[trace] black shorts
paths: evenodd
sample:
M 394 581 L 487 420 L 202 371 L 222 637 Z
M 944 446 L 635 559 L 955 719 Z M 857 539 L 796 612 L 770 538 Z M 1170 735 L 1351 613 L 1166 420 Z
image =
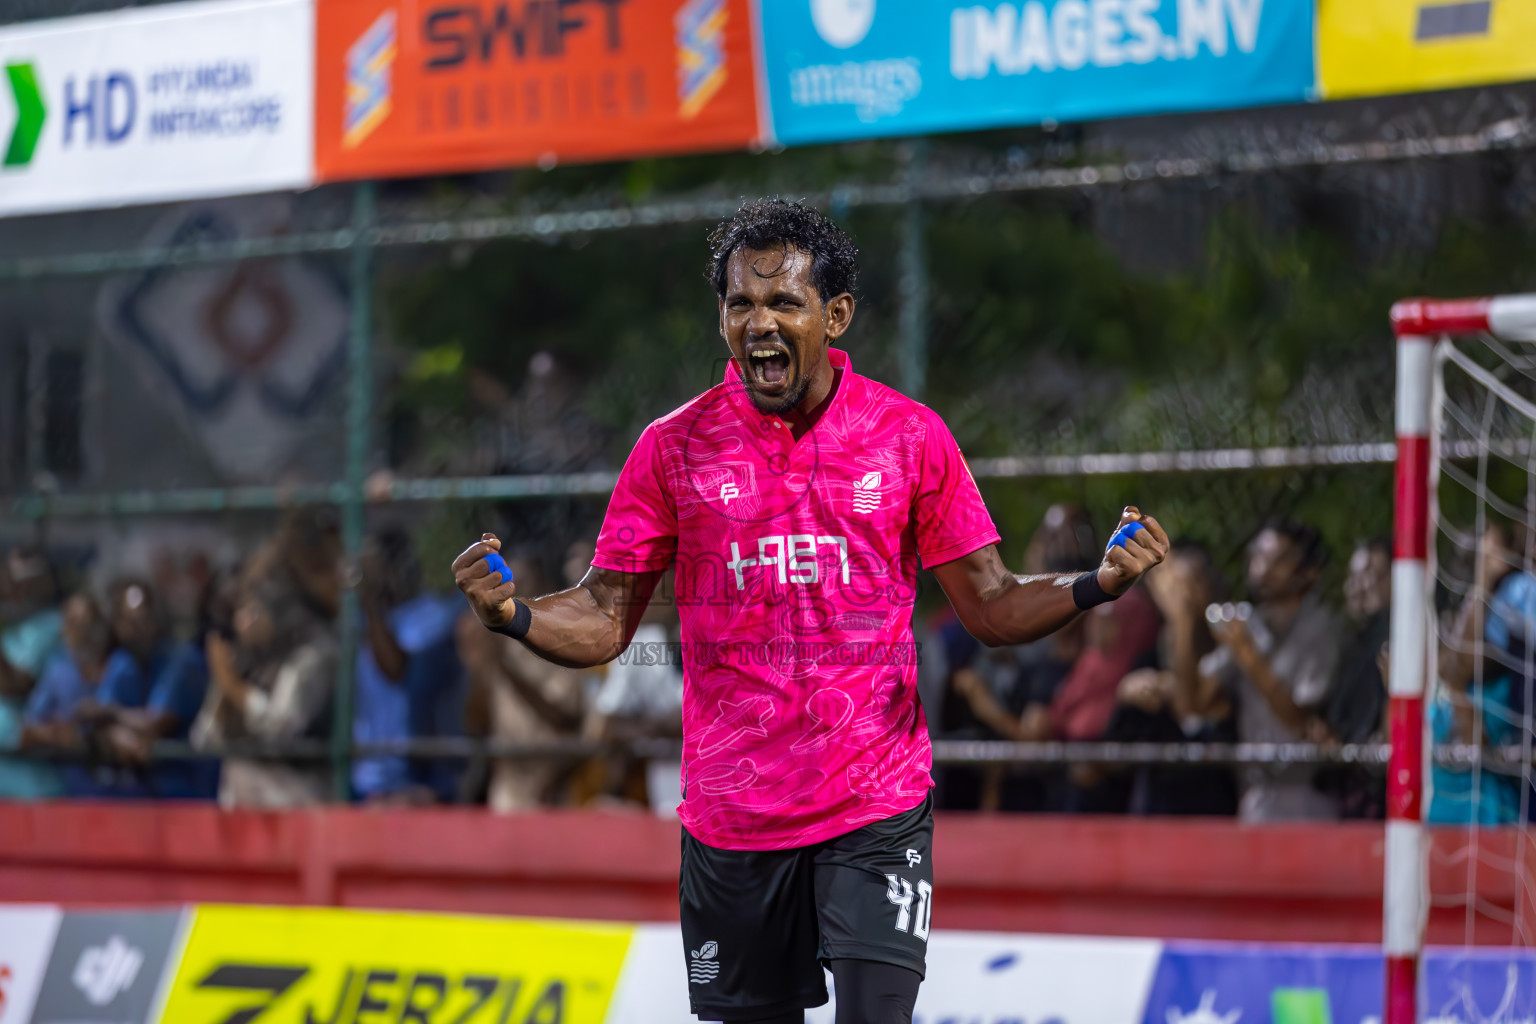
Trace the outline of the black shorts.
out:
M 923 975 L 932 904 L 932 795 L 913 809 L 812 846 L 776 851 L 728 851 L 707 846 L 683 831 L 680 888 L 681 919 L 692 1011 L 705 1020 L 751 1019 L 822 1005 L 828 998 L 822 966 L 836 959 L 864 959 L 902 966 Z

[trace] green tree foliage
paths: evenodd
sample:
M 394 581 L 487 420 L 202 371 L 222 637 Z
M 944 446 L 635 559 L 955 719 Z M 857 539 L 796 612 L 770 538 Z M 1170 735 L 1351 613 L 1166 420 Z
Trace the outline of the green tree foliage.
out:
M 1348 237 L 1320 226 L 1272 230 L 1235 202 L 1213 220 L 1200 262 L 1158 273 L 1134 272 L 1092 231 L 1090 197 L 995 197 L 933 206 L 927 240 L 932 286 L 928 402 L 943 413 L 969 456 L 1371 442 L 1390 439 L 1394 349 L 1386 312 L 1394 300 L 1412 294 L 1482 294 L 1520 288 L 1535 247 L 1532 235 L 1507 226 L 1448 228 L 1436 244 L 1366 265 Z M 716 333 L 715 303 L 703 278 L 706 227 L 691 225 L 525 243 L 492 243 L 435 265 L 399 269 L 387 279 L 388 322 L 406 368 L 392 387 L 393 416 L 417 425 L 407 464 L 432 445 L 468 444 L 473 421 L 472 374 L 487 373 L 515 392 L 535 351 L 554 351 L 587 381 L 586 413 L 610 432 L 609 465 L 618 466 L 644 424 L 719 380 L 726 352 Z M 1121 504 L 1136 503 L 1156 511 L 1173 533 L 1206 541 L 1237 577 L 1245 541 L 1267 516 L 1298 515 L 1324 528 L 1340 566 L 1354 540 L 1391 531 L 1391 467 L 1372 467 L 986 482 L 984 487 L 1014 564 L 1046 505 L 1062 499 L 1086 505 L 1106 531 Z M 847 347 L 860 371 L 895 382 L 900 211 L 863 207 L 840 215 L 864 252 L 860 307 Z M 782 166 L 764 158 L 733 157 L 562 171 L 570 195 L 606 191 L 634 201 L 668 189 L 704 187 L 729 171 L 741 192 L 773 192 Z M 896 166 L 887 146 L 809 151 L 796 166 L 812 182 L 852 173 L 884 174 Z

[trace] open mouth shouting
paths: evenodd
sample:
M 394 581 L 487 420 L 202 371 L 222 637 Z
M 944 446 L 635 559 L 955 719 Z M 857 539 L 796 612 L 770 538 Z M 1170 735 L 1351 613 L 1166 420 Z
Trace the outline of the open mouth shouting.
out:
M 768 396 L 777 396 L 788 390 L 794 381 L 793 369 L 794 361 L 790 349 L 780 341 L 748 341 L 745 345 L 747 372 L 754 389 Z

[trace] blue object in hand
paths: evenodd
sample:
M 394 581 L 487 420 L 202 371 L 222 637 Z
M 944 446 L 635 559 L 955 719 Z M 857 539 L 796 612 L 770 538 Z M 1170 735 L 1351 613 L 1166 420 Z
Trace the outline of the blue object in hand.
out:
M 1106 547 L 1106 552 L 1111 548 L 1118 546 L 1124 548 L 1132 536 L 1137 532 L 1146 529 L 1141 522 L 1133 521 L 1119 528 L 1110 539 Z
M 501 582 L 505 583 L 513 581 L 513 574 L 503 558 L 498 552 L 493 551 L 488 553 L 483 557 L 491 573 L 500 573 L 502 578 Z

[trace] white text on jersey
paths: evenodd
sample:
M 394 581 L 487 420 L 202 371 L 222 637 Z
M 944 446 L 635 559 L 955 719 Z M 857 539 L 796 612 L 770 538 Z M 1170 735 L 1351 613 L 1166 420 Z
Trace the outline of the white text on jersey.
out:
M 778 583 L 815 584 L 821 580 L 821 571 L 818 549 L 825 545 L 835 546 L 842 583 L 850 583 L 850 573 L 847 538 L 839 536 L 791 535 L 770 535 L 757 539 L 757 556 L 743 558 L 738 541 L 730 543 L 731 559 L 726 565 L 733 573 L 738 590 L 745 589 L 744 568 L 775 566 Z

